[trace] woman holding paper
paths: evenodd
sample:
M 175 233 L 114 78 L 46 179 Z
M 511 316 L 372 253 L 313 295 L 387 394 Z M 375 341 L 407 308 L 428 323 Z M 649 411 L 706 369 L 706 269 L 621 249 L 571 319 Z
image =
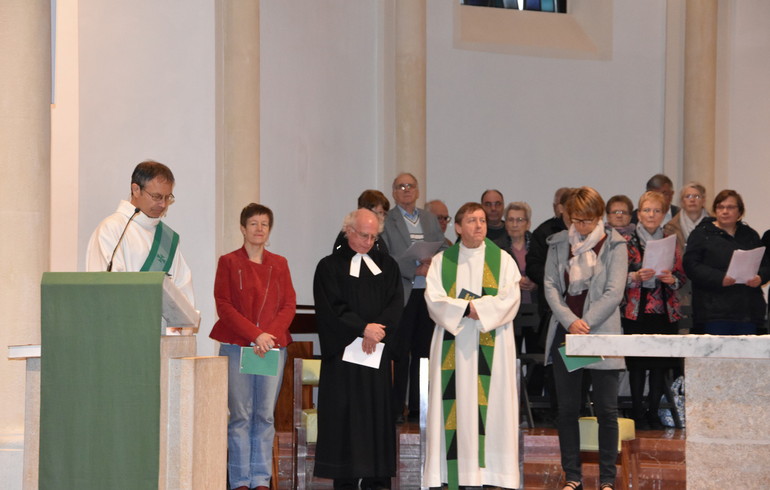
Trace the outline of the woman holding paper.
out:
M 296 298 L 286 258 L 265 250 L 273 224 L 273 213 L 269 208 L 252 202 L 241 211 L 240 228 L 244 238 L 243 247 L 219 258 L 213 293 L 219 318 L 209 337 L 220 342 L 220 355 L 228 357 L 228 407 L 230 415 L 228 426 L 228 471 L 230 487 L 235 490 L 257 489 L 262 490 L 269 488 L 272 468 L 272 450 L 274 435 L 274 412 L 286 360 L 286 346 L 292 341 L 288 330 L 296 310 Z M 277 357 L 277 376 L 240 374 L 241 347 L 247 347 L 262 359 Z
M 628 271 L 625 294 L 621 307 L 623 329 L 625 334 L 677 334 L 680 315 L 677 291 L 686 281 L 680 253 L 673 237 L 669 239 L 674 244 L 672 256 L 662 258 L 673 263 L 673 267 L 657 271 L 644 265 L 645 251 L 655 242 L 664 238 L 665 234 L 661 226 L 665 214 L 666 200 L 663 194 L 655 191 L 647 191 L 640 199 L 638 205 L 638 223 L 628 242 Z M 657 414 L 663 392 L 665 371 L 677 365 L 679 361 L 675 358 L 626 357 L 629 376 L 633 416 L 637 429 L 663 429 Z M 644 405 L 644 394 L 645 380 L 649 371 L 649 390 L 647 411 Z
M 722 190 L 716 197 L 713 204 L 714 218 L 706 218 L 693 230 L 688 239 L 683 261 L 686 274 L 693 286 L 693 311 L 694 321 L 703 325 L 704 333 L 716 335 L 753 335 L 764 321 L 766 305 L 760 285 L 770 280 L 770 264 L 765 253 L 754 276 L 737 280 L 727 274 L 734 252 L 740 250 L 752 250 L 763 246 L 758 233 L 742 221 L 745 209 L 741 196 L 735 190 Z
M 622 358 L 609 358 L 569 371 L 558 348 L 565 342 L 566 334 L 581 335 L 621 334 L 619 307 L 625 289 L 627 269 L 627 255 L 626 240 L 615 230 L 603 227 L 602 218 L 606 206 L 598 192 L 588 187 L 582 187 L 573 191 L 566 204 L 566 211 L 571 220 L 571 228 L 551 236 L 547 241 L 549 246 L 545 269 L 544 290 L 546 299 L 553 312 L 546 341 L 546 363 L 552 363 L 558 401 L 558 428 L 562 467 L 565 473 L 565 490 L 582 488 L 579 423 L 582 379 L 585 369 L 590 370 L 593 389 L 592 396 L 599 424 L 600 488 L 614 488 L 618 438 L 617 405 L 619 372 L 626 366 Z

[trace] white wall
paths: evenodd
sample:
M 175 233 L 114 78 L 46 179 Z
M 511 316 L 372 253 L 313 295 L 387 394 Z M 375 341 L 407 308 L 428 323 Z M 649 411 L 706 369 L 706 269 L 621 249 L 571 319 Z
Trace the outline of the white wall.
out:
M 767 132 L 770 127 L 770 98 L 766 95 L 770 84 L 770 62 L 767 57 L 770 46 L 770 3 L 762 0 L 729 0 L 720 2 L 719 11 L 722 21 L 719 41 L 723 48 L 720 52 L 718 101 L 718 120 L 717 151 L 720 169 L 716 176 L 718 191 L 724 188 L 736 189 L 742 196 L 746 206 L 746 222 L 761 234 L 770 227 L 768 188 L 770 181 L 770 139 Z
M 559 187 L 588 185 L 596 188 L 605 198 L 625 192 L 634 202 L 643 191 L 645 182 L 650 176 L 663 170 L 663 130 L 666 2 L 661 0 L 645 2 L 614 2 L 613 53 L 609 61 L 544 58 L 456 49 L 453 44 L 453 2 L 428 1 L 428 73 L 427 96 L 428 132 L 428 172 L 427 199 L 442 198 L 448 203 L 452 215 L 464 201 L 478 201 L 484 188 L 499 188 L 507 201 L 524 200 L 533 207 L 533 227 L 553 214 L 551 204 L 554 190 Z
M 97 223 L 116 208 L 118 201 L 129 196 L 131 171 L 138 162 L 151 158 L 167 164 L 174 171 L 176 203 L 171 206 L 166 222 L 181 235 L 180 247 L 193 272 L 196 305 L 203 315 L 199 340 L 199 355 L 213 354 L 213 344 L 206 339 L 214 320 L 213 285 L 215 265 L 215 116 L 215 45 L 214 0 L 141 0 L 130 2 L 105 2 L 101 0 L 79 0 L 80 153 L 78 263 L 82 271 L 87 240 Z
M 261 101 L 261 201 L 275 212 L 275 222 L 269 249 L 288 258 L 299 304 L 313 304 L 312 280 L 315 267 L 319 260 L 330 253 L 345 214 L 355 208 L 358 195 L 366 188 L 387 189 L 392 176 L 383 176 L 380 144 L 383 118 L 379 100 L 383 97 L 380 70 L 381 29 L 380 6 L 377 2 L 333 1 L 297 3 L 263 0 L 260 11 Z

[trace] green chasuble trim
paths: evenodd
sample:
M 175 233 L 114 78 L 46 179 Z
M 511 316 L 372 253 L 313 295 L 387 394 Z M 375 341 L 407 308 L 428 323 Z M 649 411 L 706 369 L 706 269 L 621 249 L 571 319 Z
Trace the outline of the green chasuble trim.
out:
M 459 486 L 456 433 L 457 425 L 456 415 L 455 336 L 445 330 L 443 338 L 441 372 L 444 427 L 445 433 L 448 486 L 450 490 L 457 490 Z M 479 424 L 478 431 L 479 467 L 485 467 L 485 429 L 489 391 L 494 354 L 495 330 L 479 334 L 478 383 Z M 499 279 L 501 255 L 501 249 L 490 240 L 485 238 L 486 243 L 482 284 L 482 295 L 496 295 L 499 287 Z M 459 241 L 444 252 L 442 263 L 442 286 L 449 297 L 457 297 L 456 284 L 460 245 Z
M 156 227 L 153 241 L 150 252 L 144 264 L 140 270 L 141 272 L 154 271 L 162 271 L 168 273 L 171 267 L 179 241 L 179 235 L 171 228 L 160 221 Z

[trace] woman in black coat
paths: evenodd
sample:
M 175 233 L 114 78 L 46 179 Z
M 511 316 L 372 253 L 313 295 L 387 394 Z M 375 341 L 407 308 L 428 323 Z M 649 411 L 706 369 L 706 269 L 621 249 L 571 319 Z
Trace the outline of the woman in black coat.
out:
M 751 250 L 763 245 L 757 232 L 741 221 L 745 211 L 744 203 L 740 195 L 734 190 L 723 190 L 716 196 L 712 210 L 717 218 L 704 218 L 689 236 L 683 261 L 685 271 L 693 289 L 693 314 L 695 322 L 703 325 L 704 333 L 716 335 L 755 335 L 758 327 L 764 323 L 766 305 L 760 285 L 770 280 L 770 266 L 767 255 L 763 259 L 757 274 L 744 284 L 737 284 L 735 279 L 726 274 L 734 250 Z

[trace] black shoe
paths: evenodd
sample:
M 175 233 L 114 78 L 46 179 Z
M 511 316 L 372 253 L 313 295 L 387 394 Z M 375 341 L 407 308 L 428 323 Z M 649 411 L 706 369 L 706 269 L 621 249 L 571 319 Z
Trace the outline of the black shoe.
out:
M 388 478 L 362 478 L 360 485 L 361 490 L 390 490 L 390 483 Z

